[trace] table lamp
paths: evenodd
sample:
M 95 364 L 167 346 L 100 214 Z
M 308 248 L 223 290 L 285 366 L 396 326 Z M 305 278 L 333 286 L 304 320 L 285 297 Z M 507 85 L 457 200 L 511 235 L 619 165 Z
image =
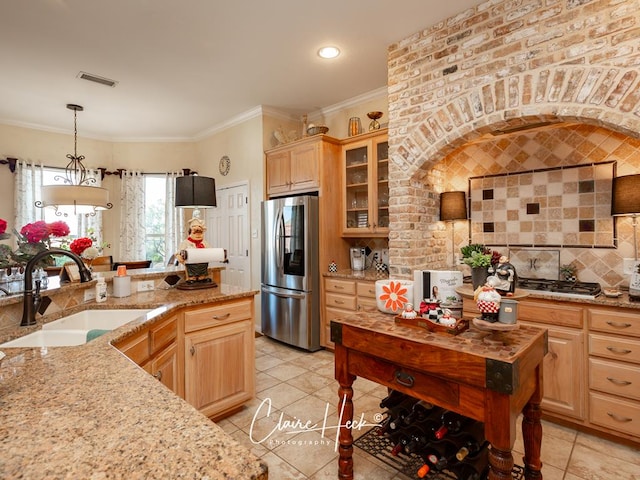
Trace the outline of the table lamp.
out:
M 633 227 L 634 268 L 630 278 L 629 291 L 630 299 L 636 300 L 640 300 L 640 274 L 637 270 L 638 258 L 637 235 L 637 217 L 640 212 L 640 174 L 630 175 L 617 177 L 613 178 L 611 212 L 612 216 L 631 216 Z
M 463 191 L 452 191 L 450 192 L 442 192 L 440 195 L 440 221 L 451 221 L 452 253 L 452 266 L 454 270 L 456 268 L 455 259 L 455 239 L 454 222 L 457 220 L 467 219 L 467 210 L 466 193 Z

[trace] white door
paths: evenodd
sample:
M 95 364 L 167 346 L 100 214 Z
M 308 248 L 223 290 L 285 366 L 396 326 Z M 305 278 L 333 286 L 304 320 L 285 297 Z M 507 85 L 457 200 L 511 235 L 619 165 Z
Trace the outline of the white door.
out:
M 223 283 L 241 287 L 248 290 L 251 283 L 249 249 L 250 240 L 249 227 L 248 184 L 243 184 L 229 187 L 221 187 L 216 189 L 216 197 L 217 207 L 207 209 L 207 227 L 206 238 L 210 246 L 223 248 L 227 250 L 228 262 L 221 274 Z

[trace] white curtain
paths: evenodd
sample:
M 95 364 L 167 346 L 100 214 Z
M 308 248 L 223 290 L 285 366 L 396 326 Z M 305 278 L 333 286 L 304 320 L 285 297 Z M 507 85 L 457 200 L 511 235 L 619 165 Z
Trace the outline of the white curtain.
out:
M 138 261 L 146 259 L 145 238 L 146 234 L 145 219 L 145 204 L 144 177 L 140 171 L 123 171 L 122 174 L 120 194 L 120 203 L 121 207 L 120 216 L 120 231 L 119 260 L 124 261 Z
M 88 237 L 90 229 L 93 233 L 93 235 L 99 243 L 103 242 L 102 211 L 98 210 L 93 216 L 77 215 L 77 227 L 78 237 Z M 99 187 L 101 186 L 101 172 L 98 170 L 93 170 L 87 169 L 86 176 L 89 181 L 89 185 Z M 95 179 L 92 184 L 90 179 Z
M 41 193 L 43 178 L 43 168 L 42 164 L 38 165 L 19 160 L 16 162 L 14 204 L 14 228 L 19 231 L 25 224 L 44 219 L 44 209 L 35 206 L 35 202 L 41 200 Z
M 183 172 L 170 172 L 165 175 L 166 184 L 165 199 L 165 236 L 164 240 L 165 250 L 165 262 L 168 262 L 172 255 L 176 252 L 181 241 L 187 236 L 184 227 L 184 209 L 175 207 L 175 188 L 176 178 L 182 176 Z

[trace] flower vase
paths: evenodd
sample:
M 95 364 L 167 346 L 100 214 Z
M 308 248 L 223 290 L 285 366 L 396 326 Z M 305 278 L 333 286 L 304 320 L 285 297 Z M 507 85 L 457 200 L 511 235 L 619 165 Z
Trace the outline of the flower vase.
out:
M 480 286 L 484 285 L 489 275 L 488 267 L 472 267 L 471 270 L 472 283 L 474 291 Z

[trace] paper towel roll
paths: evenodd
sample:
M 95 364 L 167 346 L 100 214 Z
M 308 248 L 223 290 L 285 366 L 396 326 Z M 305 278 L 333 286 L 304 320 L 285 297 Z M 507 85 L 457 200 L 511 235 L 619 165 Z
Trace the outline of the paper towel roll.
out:
M 180 252 L 180 253 L 186 264 L 190 264 L 214 262 L 223 262 L 225 259 L 225 250 L 222 248 L 204 248 L 200 249 L 194 248 L 196 249 L 187 249 Z

